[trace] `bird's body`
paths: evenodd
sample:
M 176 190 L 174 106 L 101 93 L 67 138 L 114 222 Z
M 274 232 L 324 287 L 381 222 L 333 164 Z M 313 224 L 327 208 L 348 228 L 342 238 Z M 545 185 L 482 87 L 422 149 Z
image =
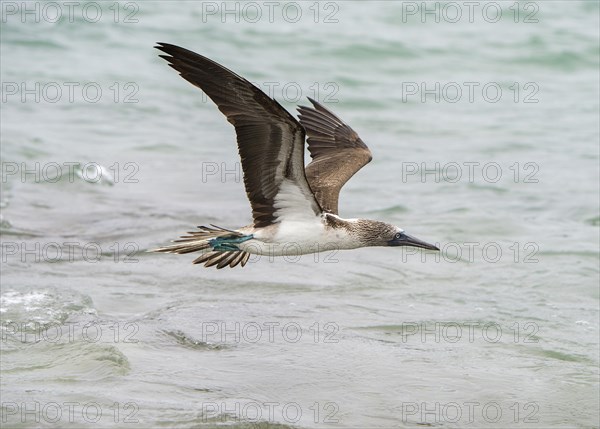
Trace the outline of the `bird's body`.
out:
M 304 220 L 289 221 L 285 220 L 276 225 L 260 228 L 248 227 L 237 230 L 246 235 L 252 235 L 252 239 L 239 244 L 239 249 L 252 254 L 270 256 L 301 255 L 334 250 L 349 250 L 364 247 L 366 243 L 359 231 L 364 228 L 364 224 L 372 221 L 364 219 L 344 219 L 332 214 L 324 214 Z
M 207 58 L 177 46 L 162 43 L 156 47 L 170 56 L 162 55 L 183 78 L 205 91 L 236 129 L 238 147 L 243 166 L 245 187 L 252 207 L 253 225 L 233 230 L 215 226 L 199 228 L 176 240 L 175 244 L 154 250 L 159 252 L 174 253 L 203 252 L 194 262 L 218 267 L 245 265 L 251 254 L 273 256 L 300 255 L 333 250 L 343 250 L 371 246 L 411 246 L 434 250 L 439 250 L 434 246 L 407 235 L 401 228 L 379 221 L 363 219 L 343 219 L 338 214 L 338 200 L 340 189 L 355 173 L 372 159 L 369 149 L 353 130 L 320 103 L 309 98 L 314 108 L 300 106 L 300 123 L 281 106 L 245 79 Z M 313 159 L 309 165 L 304 165 L 305 134 L 308 134 L 308 148 Z
M 289 222 L 283 221 L 278 225 L 261 228 L 260 229 L 252 228 L 252 232 L 248 233 L 254 238 L 239 244 L 238 248 L 251 254 L 270 256 L 301 255 L 340 248 L 339 246 L 344 245 L 346 240 L 335 240 L 335 231 L 328 227 L 322 218 L 315 218 L 307 222 Z

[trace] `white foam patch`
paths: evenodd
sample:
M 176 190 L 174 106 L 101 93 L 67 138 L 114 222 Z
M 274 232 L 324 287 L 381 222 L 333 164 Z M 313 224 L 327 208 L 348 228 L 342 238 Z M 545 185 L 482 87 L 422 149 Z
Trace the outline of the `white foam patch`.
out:
M 38 309 L 48 298 L 47 294 L 40 292 L 30 292 L 25 294 L 21 294 L 15 291 L 10 291 L 0 295 L 0 313 L 6 313 L 11 306 L 21 306 L 26 311 L 30 311 Z

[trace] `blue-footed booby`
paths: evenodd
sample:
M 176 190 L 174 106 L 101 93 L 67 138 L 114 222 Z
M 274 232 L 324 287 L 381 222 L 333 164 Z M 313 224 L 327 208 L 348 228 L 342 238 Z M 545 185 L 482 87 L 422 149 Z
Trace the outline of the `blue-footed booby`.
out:
M 160 55 L 185 79 L 206 93 L 235 128 L 245 187 L 252 210 L 253 224 L 235 230 L 214 226 L 202 226 L 177 240 L 172 244 L 152 251 L 183 254 L 199 251 L 203 253 L 192 263 L 219 268 L 245 266 L 251 254 L 276 256 L 309 254 L 337 249 L 353 249 L 371 246 L 409 246 L 438 251 L 437 247 L 406 234 L 403 229 L 385 222 L 365 219 L 343 219 L 338 214 L 338 199 L 341 188 L 352 176 L 372 159 L 371 152 L 355 131 L 320 103 L 310 98 L 313 107 L 299 107 L 299 122 L 277 102 L 247 80 L 208 58 L 183 48 L 165 43 L 160 43 L 155 47 L 168 55 Z M 306 134 L 312 162 L 305 167 L 304 156 Z

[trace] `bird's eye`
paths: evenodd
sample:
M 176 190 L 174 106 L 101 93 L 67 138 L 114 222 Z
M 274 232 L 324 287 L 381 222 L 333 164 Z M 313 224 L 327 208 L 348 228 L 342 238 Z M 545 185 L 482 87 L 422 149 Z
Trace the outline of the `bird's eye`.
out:
M 396 233 L 394 237 L 394 239 L 398 240 L 402 237 L 402 233 Z

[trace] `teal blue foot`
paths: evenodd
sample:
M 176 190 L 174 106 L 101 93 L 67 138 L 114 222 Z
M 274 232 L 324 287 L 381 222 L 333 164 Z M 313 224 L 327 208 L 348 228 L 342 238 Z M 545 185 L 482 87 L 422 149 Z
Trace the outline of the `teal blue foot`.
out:
M 210 240 L 209 243 L 213 250 L 218 251 L 237 251 L 241 250 L 237 246 L 237 244 L 247 241 L 253 238 L 253 235 L 246 235 L 241 237 L 237 236 L 224 236 L 215 238 Z

